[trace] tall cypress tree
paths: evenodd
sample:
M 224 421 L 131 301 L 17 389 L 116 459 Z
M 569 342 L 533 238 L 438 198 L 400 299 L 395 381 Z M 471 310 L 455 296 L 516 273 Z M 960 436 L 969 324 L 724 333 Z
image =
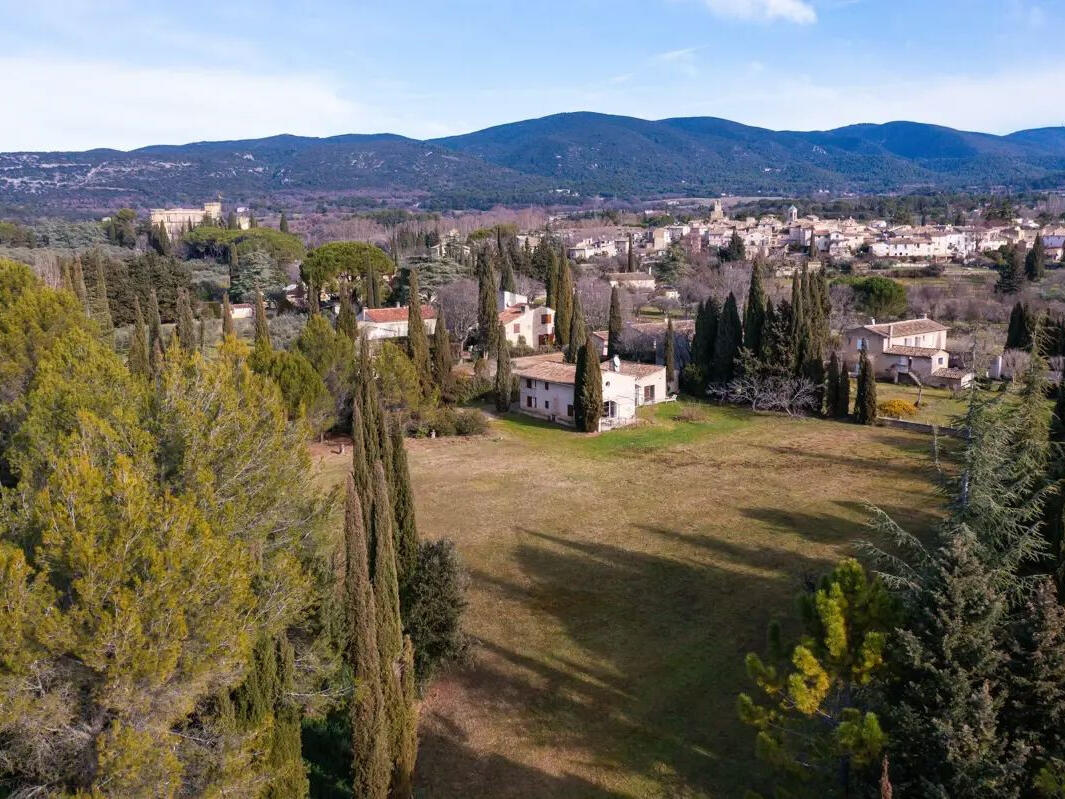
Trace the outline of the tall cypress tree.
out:
M 417 560 L 418 536 L 413 493 L 411 485 L 408 461 L 402 427 L 398 419 L 392 422 L 391 454 L 393 459 L 392 474 L 393 491 L 392 496 L 395 520 L 395 528 L 397 577 L 401 595 L 413 576 Z M 401 607 L 401 616 L 405 615 Z
M 631 232 L 628 235 L 627 269 L 627 272 L 632 273 L 636 271 L 636 262 L 634 246 L 634 238 Z
M 396 759 L 394 793 L 400 799 L 408 799 L 413 793 L 412 777 L 416 763 L 418 738 L 417 688 L 413 644 L 410 635 L 404 635 L 402 657 L 400 671 L 400 683 L 405 712 Z
M 997 291 L 1004 294 L 1016 294 L 1022 287 L 1025 277 L 1025 266 L 1026 254 L 1023 246 L 1019 243 L 1014 245 L 1006 255 L 1006 261 L 1000 273 L 996 286 Z
M 864 349 L 860 353 L 858 381 L 855 406 L 855 420 L 860 424 L 873 424 L 877 417 L 876 385 L 872 367 Z
M 496 369 L 494 389 L 496 410 L 502 413 L 508 411 L 510 407 L 512 388 L 512 377 L 511 360 L 503 326 L 499 325 L 496 338 L 497 342 L 496 355 Z
M 607 351 L 607 357 L 612 359 L 620 351 L 620 342 L 623 326 L 618 286 L 612 286 L 609 310 Z
M 479 288 L 478 299 L 478 321 L 479 343 L 486 357 L 494 351 L 498 319 L 497 297 L 491 265 L 486 251 L 482 250 L 477 257 L 477 271 Z
M 113 349 L 114 343 L 114 326 L 108 298 L 105 271 L 105 259 L 100 253 L 95 253 L 94 262 L 95 269 L 94 288 L 90 300 L 91 311 L 90 315 L 97 324 L 105 339 Z
M 756 259 L 752 266 L 750 285 L 743 320 L 743 346 L 755 357 L 759 357 L 762 350 L 762 341 L 765 322 L 765 310 L 766 298 L 762 283 L 762 273 L 761 259 Z
M 789 336 L 792 355 L 792 369 L 797 376 L 801 373 L 809 357 L 808 348 L 808 331 L 805 304 L 800 273 L 796 272 L 793 276 L 791 300 L 791 314 Z
M 289 233 L 289 228 L 287 216 L 283 209 L 280 216 L 279 225 L 279 231 L 283 233 Z
M 1065 380 L 1058 384 L 1057 396 L 1048 432 L 1049 444 L 1047 470 L 1047 483 L 1053 489 L 1045 501 L 1043 525 L 1043 531 L 1046 542 L 1046 572 L 1053 576 L 1061 593 L 1065 597 Z
M 177 341 L 186 352 L 194 352 L 197 348 L 197 339 L 194 320 L 188 293 L 182 289 L 178 296 L 177 319 L 176 331 Z
M 223 295 L 222 314 L 222 328 L 223 338 L 227 338 L 231 336 L 235 337 L 236 334 L 234 321 L 232 315 L 232 311 L 228 296 L 228 293 Z
M 573 296 L 569 334 L 569 345 L 566 350 L 565 361 L 571 363 L 576 363 L 577 356 L 579 349 L 577 342 L 582 342 L 587 339 L 588 333 L 583 312 L 578 294 L 575 292 Z
M 592 337 L 588 336 L 584 347 L 580 349 L 576 365 L 574 392 L 574 420 L 576 429 L 582 432 L 596 432 L 602 415 L 602 374 L 598 352 Z
M 432 353 L 433 357 L 433 373 L 436 383 L 442 394 L 446 395 L 451 385 L 451 374 L 453 366 L 453 360 L 450 339 L 442 306 L 438 312 L 435 328 L 434 328 Z
M 664 363 L 666 372 L 667 390 L 667 394 L 675 389 L 676 381 L 675 335 L 672 318 L 668 316 L 665 336 L 664 351 Z
M 382 799 L 387 798 L 391 777 L 391 754 L 389 750 L 382 683 L 382 667 L 378 637 L 378 626 L 374 590 L 369 574 L 367 541 L 362 504 L 353 480 L 350 476 L 346 488 L 345 521 L 345 540 L 346 564 L 344 585 L 347 628 L 346 660 L 359 689 L 350 703 L 353 762 L 353 792 L 355 796 Z
M 742 328 L 734 294 L 730 292 L 721 313 L 718 324 L 710 375 L 711 382 L 726 384 L 733 379 L 735 372 L 735 365 L 742 343 Z
M 1012 308 L 1009 320 L 1006 339 L 1005 350 L 1014 349 L 1031 351 L 1032 347 L 1034 320 L 1027 306 L 1018 300 Z
M 850 377 L 846 362 L 841 360 L 839 364 L 838 387 L 839 393 L 837 407 L 841 418 L 849 416 L 851 412 L 850 403 Z
M 74 292 L 80 303 L 87 314 L 91 315 L 92 310 L 90 304 L 90 299 L 85 280 L 82 262 L 80 256 L 75 256 L 72 266 L 73 283 Z
M 537 247 L 537 252 L 542 254 L 536 259 L 544 271 L 545 293 L 547 306 L 557 311 L 559 276 L 558 264 L 553 247 L 549 246 L 545 237 Z
M 1041 234 L 1037 234 L 1032 248 L 1027 254 L 1025 260 L 1025 273 L 1028 280 L 1033 281 L 1041 280 L 1045 274 L 1045 266 L 1046 258 L 1044 241 Z
M 399 682 L 399 670 L 402 657 L 402 625 L 400 615 L 397 567 L 395 553 L 394 511 L 389 493 L 388 482 L 383 464 L 379 460 L 374 466 L 374 487 L 372 521 L 373 567 L 372 578 L 377 625 L 377 640 L 381 666 L 381 682 L 385 721 L 385 738 L 393 768 L 402 743 L 406 709 Z
M 829 360 L 827 379 L 826 396 L 826 413 L 829 418 L 838 418 L 844 414 L 840 410 L 840 390 L 839 359 L 834 349 Z
M 500 290 L 505 292 L 516 293 L 516 282 L 513 267 L 509 258 L 504 250 L 500 250 L 498 256 L 500 264 Z
M 569 346 L 569 337 L 572 314 L 574 290 L 571 267 L 563 252 L 559 268 L 559 276 L 555 312 L 555 341 L 560 348 L 565 349 Z
M 410 269 L 410 300 L 408 308 L 408 354 L 415 368 L 421 383 L 423 394 L 428 393 L 432 384 L 432 375 L 430 361 L 429 344 L 424 321 L 421 314 L 421 301 L 417 269 Z
M 358 322 L 352 299 L 352 288 L 346 280 L 340 287 L 340 305 L 336 323 L 336 330 L 346 336 L 353 342 L 358 341 Z
M 371 472 L 369 455 L 366 441 L 365 426 L 362 414 L 362 400 L 360 396 L 355 396 L 353 400 L 351 433 L 352 443 L 352 476 L 355 488 L 360 497 L 370 497 L 372 490 Z M 370 504 L 366 502 L 363 507 L 368 529 L 370 520 L 368 515 Z
M 134 302 L 135 318 L 127 362 L 130 373 L 145 378 L 151 375 L 150 353 L 148 341 L 148 333 L 141 309 L 139 300 L 135 295 Z

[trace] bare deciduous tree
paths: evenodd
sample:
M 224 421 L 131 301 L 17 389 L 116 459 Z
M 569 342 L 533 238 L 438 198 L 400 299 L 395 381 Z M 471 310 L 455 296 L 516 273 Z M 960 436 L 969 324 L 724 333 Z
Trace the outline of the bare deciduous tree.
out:
M 452 334 L 464 339 L 468 332 L 477 324 L 478 312 L 478 286 L 477 281 L 467 278 L 463 278 L 439 287 L 436 294 L 437 299 L 443 311 L 448 328 Z

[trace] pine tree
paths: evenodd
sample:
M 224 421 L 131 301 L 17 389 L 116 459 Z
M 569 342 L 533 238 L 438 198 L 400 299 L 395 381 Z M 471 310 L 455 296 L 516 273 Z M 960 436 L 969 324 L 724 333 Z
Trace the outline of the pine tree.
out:
M 346 562 L 344 587 L 347 616 L 347 636 L 346 659 L 358 687 L 350 704 L 353 760 L 353 791 L 355 796 L 382 799 L 387 798 L 391 777 L 391 757 L 385 723 L 386 717 L 382 687 L 382 667 L 378 638 L 378 626 L 374 592 L 368 569 L 368 547 L 362 504 L 353 479 L 349 477 L 346 490 L 345 519 L 345 540 Z
M 611 359 L 619 353 L 623 326 L 618 286 L 612 286 L 609 310 L 607 351 L 607 357 Z M 631 233 L 630 235 L 630 246 L 631 244 Z
M 735 364 L 741 348 L 743 331 L 734 294 L 730 292 L 723 308 L 717 328 L 717 335 L 714 345 L 714 352 L 710 375 L 711 382 L 725 384 L 732 380 L 735 372 Z
M 876 421 L 877 413 L 876 385 L 872 367 L 864 349 L 860 353 L 857 393 L 854 412 L 856 421 L 860 424 L 872 424 Z
M 373 584 L 377 626 L 377 640 L 381 666 L 381 681 L 385 722 L 385 741 L 394 768 L 396 756 L 402 746 L 405 706 L 399 682 L 399 670 L 402 657 L 402 625 L 400 615 L 397 567 L 395 553 L 394 511 L 389 494 L 388 481 L 382 461 L 378 461 L 374 466 L 373 475 L 374 486 L 372 520 L 373 571 L 371 580 Z
M 180 291 L 178 298 L 176 333 L 177 341 L 186 352 L 194 352 L 197 348 L 197 339 L 194 320 L 188 293 L 184 291 Z
M 413 576 L 417 560 L 418 536 L 413 493 L 402 426 L 397 418 L 392 425 L 391 453 L 393 458 L 392 477 L 393 487 L 392 496 L 395 520 L 396 540 L 396 558 L 398 581 L 401 594 Z
M 510 407 L 512 390 L 512 377 L 511 362 L 508 345 L 503 327 L 501 324 L 496 337 L 497 344 L 496 351 L 495 401 L 496 410 L 501 413 L 508 411 Z
M 279 231 L 283 233 L 289 233 L 289 228 L 287 216 L 283 209 L 280 216 L 279 225 Z
M 255 346 L 263 348 L 268 351 L 272 349 L 264 299 L 261 292 L 256 292 L 254 340 Z
M 1025 260 L 1025 272 L 1026 276 L 1029 281 L 1038 281 L 1044 278 L 1046 257 L 1044 241 L 1041 234 L 1037 234 L 1032 248 L 1027 254 Z
M 583 432 L 597 432 L 599 428 L 599 420 L 602 415 L 602 374 L 597 349 L 593 338 L 589 335 L 586 339 L 586 345 L 580 349 L 576 365 L 574 392 L 574 419 L 576 430 Z
M 565 355 L 565 361 L 569 363 L 576 363 L 579 346 L 576 346 L 576 342 L 582 342 L 587 339 L 588 333 L 583 312 L 578 294 L 575 292 L 573 296 L 568 339 L 569 343 Z
M 421 382 L 423 395 L 430 391 L 432 384 L 432 377 L 430 361 L 429 344 L 424 322 L 421 312 L 421 301 L 419 287 L 418 272 L 413 268 L 410 272 L 410 300 L 408 308 L 408 327 L 407 350 L 416 371 Z
M 572 322 L 572 307 L 574 290 L 571 267 L 563 251 L 560 261 L 555 312 L 555 344 L 565 350 L 569 345 L 570 326 Z
M 762 350 L 762 341 L 765 322 L 765 307 L 766 299 L 762 283 L 761 273 L 762 269 L 760 259 L 756 259 L 752 267 L 749 291 L 743 317 L 743 346 L 756 357 Z
M 676 384 L 675 333 L 671 316 L 667 320 L 664 349 L 664 362 L 666 373 L 666 387 L 667 393 L 674 392 Z
M 453 367 L 453 359 L 449 334 L 442 306 L 438 312 L 433 338 L 433 376 L 442 394 L 447 394 L 452 384 L 451 374 Z
M 358 341 L 358 323 L 352 299 L 352 288 L 346 281 L 340 286 L 340 307 L 336 322 L 336 330 L 346 336 L 353 342 Z
M 496 334 L 498 327 L 498 318 L 497 297 L 491 265 L 486 251 L 482 250 L 477 257 L 477 271 L 479 288 L 478 301 L 478 333 L 479 343 L 485 355 L 494 352 L 496 341 Z
M 131 374 L 146 378 L 152 374 L 148 340 L 148 333 L 141 309 L 139 300 L 135 295 L 134 299 L 135 319 L 127 362 Z
M 232 337 L 236 336 L 235 324 L 233 319 L 231 306 L 229 300 L 228 293 L 223 294 L 222 313 L 222 328 L 223 338 Z

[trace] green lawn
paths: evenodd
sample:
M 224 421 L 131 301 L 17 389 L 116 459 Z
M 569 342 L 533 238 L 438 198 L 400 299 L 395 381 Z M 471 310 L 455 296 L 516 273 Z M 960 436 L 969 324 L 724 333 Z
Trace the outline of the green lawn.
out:
M 968 401 L 968 393 L 962 392 L 955 398 L 949 389 L 925 387 L 920 395 L 921 403 L 914 421 L 943 426 L 950 425 L 955 416 L 964 415 Z M 877 383 L 877 403 L 897 398 L 913 403 L 917 401 L 920 389 L 912 384 Z M 852 398 L 856 387 L 852 382 Z
M 866 502 L 875 502 L 917 532 L 929 526 L 937 503 L 929 475 L 928 438 L 895 430 L 816 420 L 753 415 L 740 410 L 696 405 L 694 422 L 678 419 L 687 406 L 668 403 L 649 410 L 645 426 L 588 437 L 512 415 L 495 422 L 483 437 L 410 441 L 410 459 L 422 536 L 455 538 L 470 574 L 468 628 L 476 641 L 471 663 L 436 680 L 423 699 L 417 795 L 441 799 L 473 797 L 736 797 L 757 784 L 751 732 L 735 719 L 736 694 L 749 686 L 742 667 L 745 652 L 763 647 L 768 621 L 789 615 L 804 580 L 825 570 L 865 534 Z M 337 479 L 346 469 L 346 459 L 326 454 L 327 475 Z

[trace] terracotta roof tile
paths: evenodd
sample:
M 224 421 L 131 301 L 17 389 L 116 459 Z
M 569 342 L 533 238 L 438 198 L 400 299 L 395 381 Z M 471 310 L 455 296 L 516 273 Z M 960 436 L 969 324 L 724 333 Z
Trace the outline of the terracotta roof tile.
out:
M 382 323 L 407 321 L 409 314 L 409 310 L 407 306 L 399 307 L 375 308 L 364 309 L 363 314 L 367 322 Z M 421 318 L 426 319 L 435 319 L 437 315 L 436 309 L 430 305 L 421 305 Z

